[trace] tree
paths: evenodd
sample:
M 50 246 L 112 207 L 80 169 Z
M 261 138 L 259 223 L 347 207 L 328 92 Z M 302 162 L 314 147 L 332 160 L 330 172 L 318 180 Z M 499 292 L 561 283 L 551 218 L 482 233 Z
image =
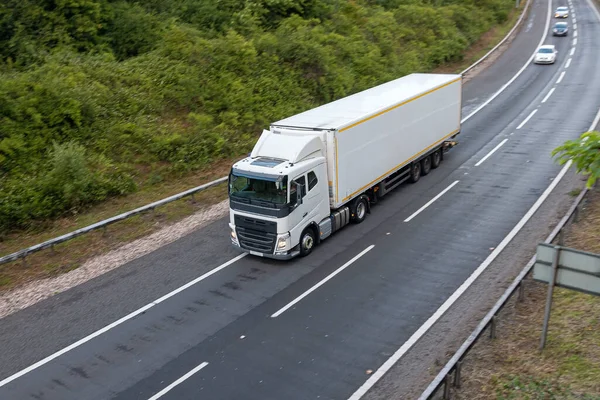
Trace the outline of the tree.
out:
M 562 165 L 571 160 L 576 167 L 578 173 L 589 175 L 586 186 L 589 188 L 600 178 L 600 132 L 594 131 L 583 133 L 580 138 L 576 140 L 570 140 L 553 150 L 552 156 L 558 156 L 558 162 Z

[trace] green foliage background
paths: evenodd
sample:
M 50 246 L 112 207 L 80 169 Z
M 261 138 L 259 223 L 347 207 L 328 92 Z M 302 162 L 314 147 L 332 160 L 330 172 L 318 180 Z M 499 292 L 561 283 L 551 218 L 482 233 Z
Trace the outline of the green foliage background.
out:
M 495 24 L 505 21 L 515 0 L 147 0 L 143 1 L 83 0 L 4 0 L 0 6 L 0 232 L 29 227 L 31 223 L 73 212 L 111 196 L 129 193 L 164 179 L 174 179 L 217 160 L 248 152 L 262 129 L 272 121 L 413 72 L 425 72 L 445 62 L 460 60 L 465 49 Z

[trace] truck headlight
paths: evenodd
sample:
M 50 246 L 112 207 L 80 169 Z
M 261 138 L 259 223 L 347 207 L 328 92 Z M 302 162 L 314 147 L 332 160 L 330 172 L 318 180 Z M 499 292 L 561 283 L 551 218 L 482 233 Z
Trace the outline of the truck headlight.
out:
M 276 250 L 279 251 L 287 250 L 289 248 L 290 242 L 290 235 L 291 234 L 287 233 L 278 237 Z
M 235 243 L 237 244 L 238 242 L 237 235 L 235 229 L 236 228 L 231 228 L 231 240 Z

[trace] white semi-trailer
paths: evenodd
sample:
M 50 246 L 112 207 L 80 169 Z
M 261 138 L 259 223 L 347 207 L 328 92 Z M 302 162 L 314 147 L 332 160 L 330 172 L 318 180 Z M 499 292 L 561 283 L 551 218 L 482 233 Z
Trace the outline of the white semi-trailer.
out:
M 230 218 L 231 238 L 234 245 L 251 254 L 278 259 L 288 259 L 309 254 L 317 244 L 350 222 L 359 223 L 364 220 L 372 204 L 406 180 L 415 182 L 441 164 L 445 151 L 455 143 L 453 139 L 460 132 L 462 83 L 461 75 L 435 74 L 412 74 L 401 78 L 307 111 L 271 124 L 270 129 L 263 131 L 250 156 L 234 164 L 229 179 Z

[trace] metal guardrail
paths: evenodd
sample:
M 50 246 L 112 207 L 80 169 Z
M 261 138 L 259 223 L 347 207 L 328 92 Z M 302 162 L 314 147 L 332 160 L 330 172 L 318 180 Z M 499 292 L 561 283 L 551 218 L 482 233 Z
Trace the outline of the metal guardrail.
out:
M 492 308 L 481 321 L 475 329 L 456 352 L 421 395 L 418 400 L 431 400 L 443 385 L 444 389 L 442 399 L 450 399 L 450 390 L 452 386 L 460 389 L 462 362 L 469 351 L 489 326 L 490 337 L 495 339 L 496 333 L 497 316 L 502 309 L 511 298 L 517 289 L 519 293 L 519 299 L 522 300 L 524 296 L 523 283 L 524 278 L 529 274 L 534 265 L 537 257 L 534 255 Z M 572 216 L 577 220 L 582 200 L 589 191 L 585 188 L 578 196 L 573 204 L 565 215 L 546 239 L 544 243 L 551 243 L 558 237 L 561 244 L 563 240 L 563 230 Z
M 5 256 L 0 258 L 0 265 L 6 263 L 20 259 L 24 259 L 27 255 L 44 249 L 52 247 L 57 244 L 62 243 L 92 231 L 107 227 L 109 225 L 114 223 L 156 208 L 163 205 L 188 196 L 192 196 L 197 193 L 227 181 L 228 177 L 223 177 L 213 181 L 149 204 L 107 219 L 44 242 Z
M 197 187 L 136 209 L 96 223 L 42 243 L 29 247 L 8 255 L 0 257 L 0 265 L 20 259 L 24 259 L 28 255 L 44 249 L 50 248 L 57 244 L 62 243 L 97 229 L 105 228 L 109 225 L 168 203 L 196 193 L 226 181 L 229 177 L 223 177 L 216 180 Z M 519 18 L 509 33 L 492 49 L 468 68 L 461 72 L 461 75 L 466 74 L 483 61 L 509 39 L 509 38 L 521 23 L 532 0 L 528 0 Z

